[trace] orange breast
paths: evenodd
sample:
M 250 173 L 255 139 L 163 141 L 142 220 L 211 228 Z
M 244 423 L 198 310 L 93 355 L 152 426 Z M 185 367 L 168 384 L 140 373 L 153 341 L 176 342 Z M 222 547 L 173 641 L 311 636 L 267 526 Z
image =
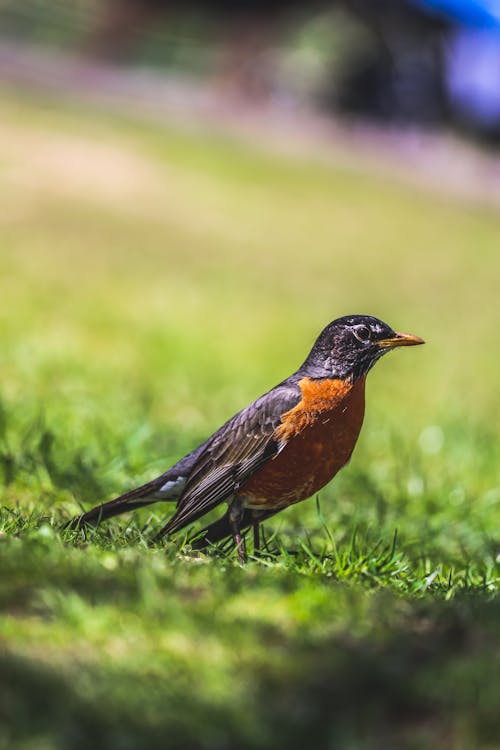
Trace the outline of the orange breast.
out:
M 315 381 L 305 377 L 299 384 L 303 396 L 298 405 L 283 415 L 281 425 L 276 429 L 275 438 L 285 444 L 282 450 L 253 476 L 249 481 L 240 487 L 239 494 L 245 498 L 247 507 L 268 509 L 284 507 L 310 497 L 330 481 L 349 460 L 356 443 L 364 418 L 364 378 L 352 384 L 338 379 Z

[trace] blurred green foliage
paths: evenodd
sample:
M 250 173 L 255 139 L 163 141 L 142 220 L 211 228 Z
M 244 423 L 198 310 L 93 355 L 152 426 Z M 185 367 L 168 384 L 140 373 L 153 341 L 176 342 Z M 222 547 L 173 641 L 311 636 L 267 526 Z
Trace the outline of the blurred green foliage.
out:
M 498 723 L 500 454 L 498 434 L 498 297 L 500 221 L 493 212 L 333 165 L 282 157 L 205 132 L 182 132 L 3 92 L 0 131 L 0 475 L 2 482 L 0 529 L 0 748 L 231 748 L 235 747 L 422 748 L 495 748 L 500 742 Z M 238 409 L 292 371 L 301 362 L 319 329 L 335 316 L 366 311 L 429 340 L 425 347 L 388 356 L 370 376 L 366 422 L 351 464 L 318 498 L 280 515 L 267 525 L 269 555 L 240 569 L 233 556 L 216 552 L 194 559 L 180 539 L 156 547 L 149 542 L 169 508 L 158 507 L 113 522 L 87 535 L 60 531 L 62 522 L 85 505 L 107 498 L 159 473 Z

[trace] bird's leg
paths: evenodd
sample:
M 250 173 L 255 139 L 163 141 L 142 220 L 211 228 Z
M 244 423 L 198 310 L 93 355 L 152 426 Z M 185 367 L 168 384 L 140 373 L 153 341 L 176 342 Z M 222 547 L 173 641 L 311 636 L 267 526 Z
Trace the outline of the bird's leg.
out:
M 258 557 L 260 556 L 260 524 L 258 520 L 253 521 L 253 534 L 254 542 L 253 551 L 255 556 Z
M 242 500 L 237 496 L 235 496 L 230 505 L 228 510 L 229 516 L 229 520 L 240 563 L 244 564 L 246 561 L 246 553 L 244 543 L 241 534 L 241 524 L 244 508 Z

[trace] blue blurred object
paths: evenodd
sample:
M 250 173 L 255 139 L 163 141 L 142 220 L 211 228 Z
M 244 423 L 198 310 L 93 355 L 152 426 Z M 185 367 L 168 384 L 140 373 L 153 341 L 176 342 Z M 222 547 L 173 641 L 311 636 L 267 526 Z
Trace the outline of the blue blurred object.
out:
M 437 15 L 447 20 L 451 26 L 444 42 L 444 83 L 452 116 L 454 120 L 481 135 L 497 138 L 500 132 L 500 0 L 412 0 L 414 6 L 418 6 L 425 12 Z
M 450 37 L 447 46 L 445 60 L 445 76 L 450 102 L 464 125 L 478 129 L 484 134 L 493 134 L 500 129 L 500 31 L 490 29 L 461 29 L 456 30 Z
M 445 17 L 452 22 L 476 29 L 500 29 L 500 0 L 411 0 L 415 5 L 420 7 L 425 10 L 433 12 Z

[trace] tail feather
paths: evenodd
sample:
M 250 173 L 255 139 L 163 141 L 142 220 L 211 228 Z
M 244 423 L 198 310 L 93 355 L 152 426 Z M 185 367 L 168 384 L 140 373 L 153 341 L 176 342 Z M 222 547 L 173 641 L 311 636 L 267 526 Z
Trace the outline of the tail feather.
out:
M 98 505 L 86 512 L 72 519 L 66 526 L 70 528 L 76 528 L 82 525 L 92 524 L 96 524 L 120 514 L 126 512 L 154 503 L 162 499 L 168 500 L 173 498 L 166 497 L 162 498 L 158 491 L 161 484 L 157 478 L 116 498 L 104 503 Z
M 96 524 L 120 514 L 160 501 L 177 501 L 181 494 L 190 471 L 200 453 L 204 447 L 204 443 L 189 454 L 185 456 L 163 474 L 147 483 L 121 495 L 113 500 L 103 503 L 76 517 L 69 521 L 66 527 L 73 528 L 88 524 Z

